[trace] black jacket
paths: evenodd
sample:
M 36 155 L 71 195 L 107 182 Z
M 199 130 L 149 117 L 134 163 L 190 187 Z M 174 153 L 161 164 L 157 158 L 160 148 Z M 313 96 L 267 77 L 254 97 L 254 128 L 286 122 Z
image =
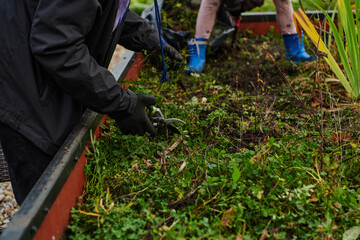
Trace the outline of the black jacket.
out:
M 0 121 L 7 124 L 25 136 L 38 147 L 50 155 L 54 155 L 71 130 L 81 117 L 86 107 L 98 112 L 108 114 L 120 114 L 134 111 L 136 100 L 136 95 L 130 91 L 124 90 L 119 86 L 111 73 L 106 69 L 117 43 L 137 52 L 142 49 L 153 50 L 158 43 L 157 32 L 147 23 L 133 12 L 129 10 L 115 31 L 113 30 L 119 0 L 0 0 Z

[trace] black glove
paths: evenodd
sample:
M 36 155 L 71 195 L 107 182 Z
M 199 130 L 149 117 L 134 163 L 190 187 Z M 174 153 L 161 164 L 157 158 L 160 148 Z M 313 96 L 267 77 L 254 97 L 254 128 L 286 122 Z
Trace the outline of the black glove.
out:
M 180 62 L 183 61 L 183 58 L 179 52 L 173 47 L 169 44 L 167 44 L 163 46 L 164 52 L 166 54 L 171 58 L 176 60 Z
M 173 47 L 169 44 L 162 40 L 163 44 L 163 48 L 165 55 L 167 55 L 172 59 L 174 59 L 181 62 L 182 60 L 183 62 L 183 58 L 179 52 Z M 157 50 L 161 51 L 160 41 L 157 46 L 156 45 L 155 50 Z
M 149 132 L 153 136 L 157 135 L 157 132 L 146 113 L 145 108 L 149 106 L 154 105 L 156 102 L 155 98 L 151 95 L 137 94 L 137 100 L 135 108 L 133 113 L 125 115 L 118 117 L 114 117 L 117 127 L 121 130 L 123 134 L 127 135 L 128 134 L 136 135 L 137 134 L 141 136 L 145 134 L 145 132 Z

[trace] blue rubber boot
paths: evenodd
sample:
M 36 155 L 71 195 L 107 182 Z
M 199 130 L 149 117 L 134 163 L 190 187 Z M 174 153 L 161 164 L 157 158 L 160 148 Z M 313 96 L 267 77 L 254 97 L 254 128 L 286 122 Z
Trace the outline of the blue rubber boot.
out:
M 185 71 L 185 73 L 199 73 L 203 71 L 205 65 L 206 57 L 206 52 L 207 40 L 209 39 L 203 38 L 195 38 L 197 39 L 191 38 L 193 39 L 188 40 L 189 54 L 189 58 L 190 56 L 188 67 Z
M 283 37 L 284 42 L 286 50 L 286 56 L 290 61 L 299 62 L 303 62 L 312 61 L 316 58 L 314 57 L 309 55 L 305 50 L 303 40 L 299 41 L 299 37 L 297 33 L 293 33 L 295 34 L 284 34 Z

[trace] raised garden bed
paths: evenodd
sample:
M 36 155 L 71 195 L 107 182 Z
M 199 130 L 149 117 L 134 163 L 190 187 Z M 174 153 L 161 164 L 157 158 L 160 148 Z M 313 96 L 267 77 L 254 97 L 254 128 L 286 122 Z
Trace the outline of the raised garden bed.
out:
M 296 65 L 286 61 L 281 36 L 275 31 L 261 37 L 248 32 L 239 32 L 235 47 L 227 41 L 217 54 L 210 53 L 204 73 L 189 76 L 183 73 L 184 66 L 168 63 L 171 82 L 162 85 L 158 83 L 161 69 L 158 56 L 149 55 L 136 85 L 130 87 L 137 92 L 149 93 L 157 96 L 158 104 L 166 116 L 183 119 L 187 124 L 183 126 L 176 126 L 182 131 L 179 135 L 164 134 L 155 138 L 122 135 L 110 122 L 106 132 L 99 141 L 94 141 L 89 153 L 89 163 L 86 168 L 87 179 L 81 204 L 72 210 L 69 239 L 306 239 L 339 239 L 348 234 L 349 229 L 356 232 L 360 217 L 359 166 L 359 110 L 339 84 L 324 81 L 332 74 L 322 61 Z M 276 65 L 271 59 L 270 54 L 275 59 Z
M 359 225 L 359 129 L 359 112 L 339 84 L 324 82 L 332 74 L 322 62 L 298 65 L 286 63 L 280 36 L 273 32 L 265 36 L 256 36 L 247 32 L 240 32 L 235 48 L 227 42 L 215 57 L 209 57 L 204 74 L 190 76 L 183 74 L 183 66 L 167 62 L 174 68 L 169 72 L 171 81 L 161 86 L 158 82 L 161 71 L 158 55 L 145 56 L 147 65 L 142 72 L 137 84 L 130 87 L 138 92 L 150 93 L 157 96 L 159 106 L 167 117 L 177 117 L 186 121 L 187 125 L 179 126 L 181 135 L 164 134 L 155 138 L 122 135 L 111 123 L 101 126 L 105 131 L 101 139 L 88 145 L 89 135 L 96 128 L 101 117 L 93 113 L 87 113 L 69 138 L 10 225 L 0 239 L 58 239 L 62 236 L 72 239 L 263 239 L 336 239 L 341 238 L 346 231 Z M 87 153 L 88 163 L 85 169 L 87 179 L 83 192 L 81 177 L 70 178 L 75 170 L 82 175 L 81 167 L 85 162 L 86 145 L 91 151 Z M 302 101 L 297 98 L 287 82 L 261 46 L 273 55 Z M 63 235 L 68 218 L 69 210 L 76 202 L 80 203 L 73 209 L 69 230 Z M 75 189 L 75 193 L 69 198 L 69 189 Z M 307 112 L 301 101 L 310 109 L 311 115 Z M 115 72 L 124 73 L 119 67 Z

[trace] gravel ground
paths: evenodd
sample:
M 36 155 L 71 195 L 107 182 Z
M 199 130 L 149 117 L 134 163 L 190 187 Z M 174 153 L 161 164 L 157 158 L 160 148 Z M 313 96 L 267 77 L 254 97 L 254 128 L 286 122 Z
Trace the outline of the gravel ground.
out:
M 6 170 L 7 166 L 4 162 L 5 161 L 3 152 L 2 151 L 1 144 L 0 147 L 0 174 L 4 174 L 1 176 L 0 189 L 0 233 L 2 232 L 4 228 L 6 228 L 11 219 L 14 214 L 18 211 L 19 207 L 14 197 L 13 191 L 12 190 L 11 183 L 7 181 L 8 177 L 8 171 Z
M 10 182 L 4 182 L 0 183 L 0 233 L 2 229 L 6 228 L 11 219 L 14 214 L 18 211 L 19 207 L 15 200 L 14 196 Z

